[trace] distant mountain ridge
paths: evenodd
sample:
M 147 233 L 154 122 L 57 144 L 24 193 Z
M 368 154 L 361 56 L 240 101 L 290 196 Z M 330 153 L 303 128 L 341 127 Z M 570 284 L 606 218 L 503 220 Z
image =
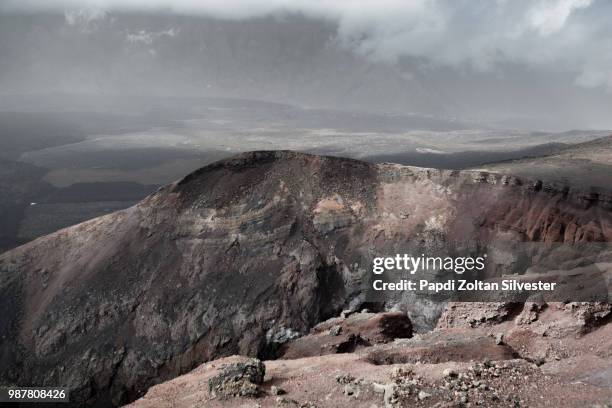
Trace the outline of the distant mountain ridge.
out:
M 517 159 L 481 165 L 478 169 L 506 174 L 512 174 L 517 176 L 541 179 L 551 183 L 563 184 L 578 188 L 588 188 L 609 194 L 612 184 L 612 135 L 588 141 L 559 147 L 550 154 L 522 159 Z

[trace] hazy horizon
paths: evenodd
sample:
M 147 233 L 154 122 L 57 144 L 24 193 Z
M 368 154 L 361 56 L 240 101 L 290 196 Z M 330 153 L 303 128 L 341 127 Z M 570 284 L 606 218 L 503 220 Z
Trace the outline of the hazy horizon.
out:
M 601 1 L 575 0 L 482 3 L 439 1 L 384 2 L 364 4 L 350 1 L 336 4 L 314 1 L 165 2 L 94 0 L 84 2 L 66 1 L 5 1 L 0 7 L 0 94 L 6 99 L 2 105 L 19 107 L 17 95 L 84 95 L 102 99 L 128 95 L 150 98 L 171 97 L 232 97 L 293 104 L 302 107 L 361 111 L 391 114 L 419 114 L 532 130 L 612 129 L 612 32 L 605 20 L 612 6 Z

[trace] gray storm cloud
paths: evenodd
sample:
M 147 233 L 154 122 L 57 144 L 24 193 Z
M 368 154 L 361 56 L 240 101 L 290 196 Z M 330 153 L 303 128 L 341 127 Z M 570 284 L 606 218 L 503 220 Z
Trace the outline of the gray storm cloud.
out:
M 612 26 L 608 23 L 612 14 L 612 4 L 601 0 L 381 0 L 371 1 L 348 0 L 340 1 L 306 0 L 237 0 L 231 1 L 160 0 L 7 0 L 2 7 L 4 11 L 65 11 L 68 24 L 85 24 L 104 17 L 106 11 L 141 11 L 196 15 L 226 19 L 243 19 L 288 13 L 302 13 L 311 17 L 328 19 L 337 24 L 339 43 L 357 53 L 377 61 L 393 62 L 404 56 L 422 58 L 430 64 L 465 68 L 479 72 L 492 70 L 500 64 L 511 63 L 573 73 L 577 85 L 588 87 L 606 87 L 612 90 Z M 134 33 L 133 41 L 149 41 L 145 33 L 140 37 Z

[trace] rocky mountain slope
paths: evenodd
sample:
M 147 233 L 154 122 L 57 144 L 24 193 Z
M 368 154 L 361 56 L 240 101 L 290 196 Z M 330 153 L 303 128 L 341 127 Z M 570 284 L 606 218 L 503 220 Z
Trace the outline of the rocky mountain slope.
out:
M 538 260 L 538 272 L 566 270 L 590 264 L 605 265 L 612 258 L 607 246 L 579 245 L 612 242 L 612 199 L 607 195 L 481 172 L 442 171 L 387 164 L 375 165 L 353 160 L 284 152 L 253 152 L 211 164 L 158 191 L 134 207 L 57 232 L 0 256 L 0 367 L 0 382 L 12 384 L 64 385 L 70 388 L 73 401 L 99 406 L 118 405 L 138 398 L 152 385 L 187 372 L 203 362 L 236 353 L 264 358 L 279 357 L 288 341 L 306 333 L 321 321 L 367 305 L 372 258 L 400 253 L 471 253 L 491 251 L 491 268 L 501 273 L 521 273 L 525 265 L 512 257 L 513 250 L 528 242 L 552 244 L 536 246 L 529 254 Z M 417 332 L 435 327 L 445 305 L 392 297 L 368 307 L 406 311 Z
M 502 162 L 482 166 L 479 170 L 540 179 L 567 185 L 584 186 L 585 180 L 591 188 L 608 190 L 612 184 L 612 136 L 608 136 L 589 141 L 567 146 L 552 154 L 543 156 Z

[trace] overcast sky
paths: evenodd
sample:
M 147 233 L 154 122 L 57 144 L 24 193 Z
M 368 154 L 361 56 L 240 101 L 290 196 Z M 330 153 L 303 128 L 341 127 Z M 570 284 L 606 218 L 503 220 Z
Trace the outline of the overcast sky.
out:
M 341 38 L 346 45 L 371 58 L 393 60 L 401 55 L 424 57 L 436 64 L 453 65 L 466 65 L 475 70 L 491 70 L 499 63 L 510 62 L 537 66 L 548 65 L 552 68 L 575 72 L 575 80 L 578 85 L 591 87 L 600 86 L 612 87 L 612 2 L 605 0 L 379 0 L 366 1 L 348 0 L 339 1 L 317 0 L 51 0 L 4 0 L 3 10 L 38 11 L 58 10 L 66 13 L 71 20 L 101 18 L 106 11 L 118 10 L 170 12 L 211 16 L 223 18 L 241 19 L 282 12 L 300 12 L 337 21 Z
M 189 62 L 193 53 L 210 44 L 212 34 L 200 33 L 201 43 L 193 32 L 189 38 L 183 17 L 213 18 L 232 22 L 299 14 L 333 27 L 333 46 L 377 65 L 393 67 L 406 60 L 412 61 L 412 70 L 399 73 L 407 82 L 429 72 L 444 73 L 446 80 L 454 74 L 477 82 L 497 76 L 516 83 L 505 85 L 504 93 L 513 87 L 532 88 L 546 81 L 544 94 L 555 88 L 565 98 L 573 88 L 578 92 L 593 92 L 599 95 L 593 105 L 601 105 L 612 91 L 612 0 L 355 0 L 93 0 L 0 0 L 0 18 L 4 15 L 0 46 L 0 60 L 7 52 L 14 63 L 0 61 L 0 93 L 18 89 L 19 83 L 40 78 L 43 67 L 48 72 L 49 82 L 65 84 L 68 80 L 52 73 L 71 72 L 70 84 L 84 86 L 86 77 L 97 71 L 95 81 L 88 79 L 88 86 L 101 86 L 117 77 L 127 65 L 147 64 L 156 67 L 156 82 L 162 70 L 172 64 L 163 53 L 163 42 L 175 41 L 174 48 L 192 49 L 179 56 L 190 69 L 167 71 L 168 75 L 196 77 L 194 72 L 213 59 L 220 61 L 226 56 L 208 54 L 208 59 Z M 60 15 L 63 26 L 74 29 L 71 33 L 59 28 L 54 31 L 45 23 L 25 21 L 10 27 L 11 15 Z M 77 53 L 76 32 L 80 33 L 92 53 L 106 55 L 94 68 L 85 66 L 92 58 L 74 61 L 87 52 L 84 48 Z M 323 64 L 319 50 L 317 66 L 311 69 L 311 76 L 315 71 L 328 73 L 334 62 L 328 56 Z M 117 22 L 125 14 L 150 16 L 156 24 L 144 24 L 142 19 Z M 143 56 L 136 62 L 135 45 L 146 46 L 149 58 L 158 58 L 157 62 L 145 61 Z M 258 39 L 273 42 L 286 35 L 282 30 L 295 30 L 290 26 Z M 116 46 L 110 46 L 110 37 L 131 49 L 120 55 L 111 55 Z M 430 96 L 437 79 L 430 75 L 428 86 Z M 102 48 L 96 50 L 103 32 L 107 39 Z M 100 62 L 109 64 L 105 70 L 97 70 Z M 303 53 L 304 44 L 296 44 L 294 48 Z M 212 86 L 211 74 L 202 82 Z M 60 47 L 71 42 L 72 51 Z M 410 85 L 411 92 L 418 92 L 417 87 Z M 276 56 L 276 61 L 291 59 Z M 387 82 L 389 90 L 397 86 Z M 160 23 L 160 18 L 167 18 L 166 23 Z M 331 42 L 326 38 L 321 47 Z M 80 64 L 82 68 L 78 73 L 74 72 Z M 294 41 L 301 43 L 299 34 Z M 300 66 L 309 62 L 301 59 Z M 245 70 L 240 75 L 249 76 Z

